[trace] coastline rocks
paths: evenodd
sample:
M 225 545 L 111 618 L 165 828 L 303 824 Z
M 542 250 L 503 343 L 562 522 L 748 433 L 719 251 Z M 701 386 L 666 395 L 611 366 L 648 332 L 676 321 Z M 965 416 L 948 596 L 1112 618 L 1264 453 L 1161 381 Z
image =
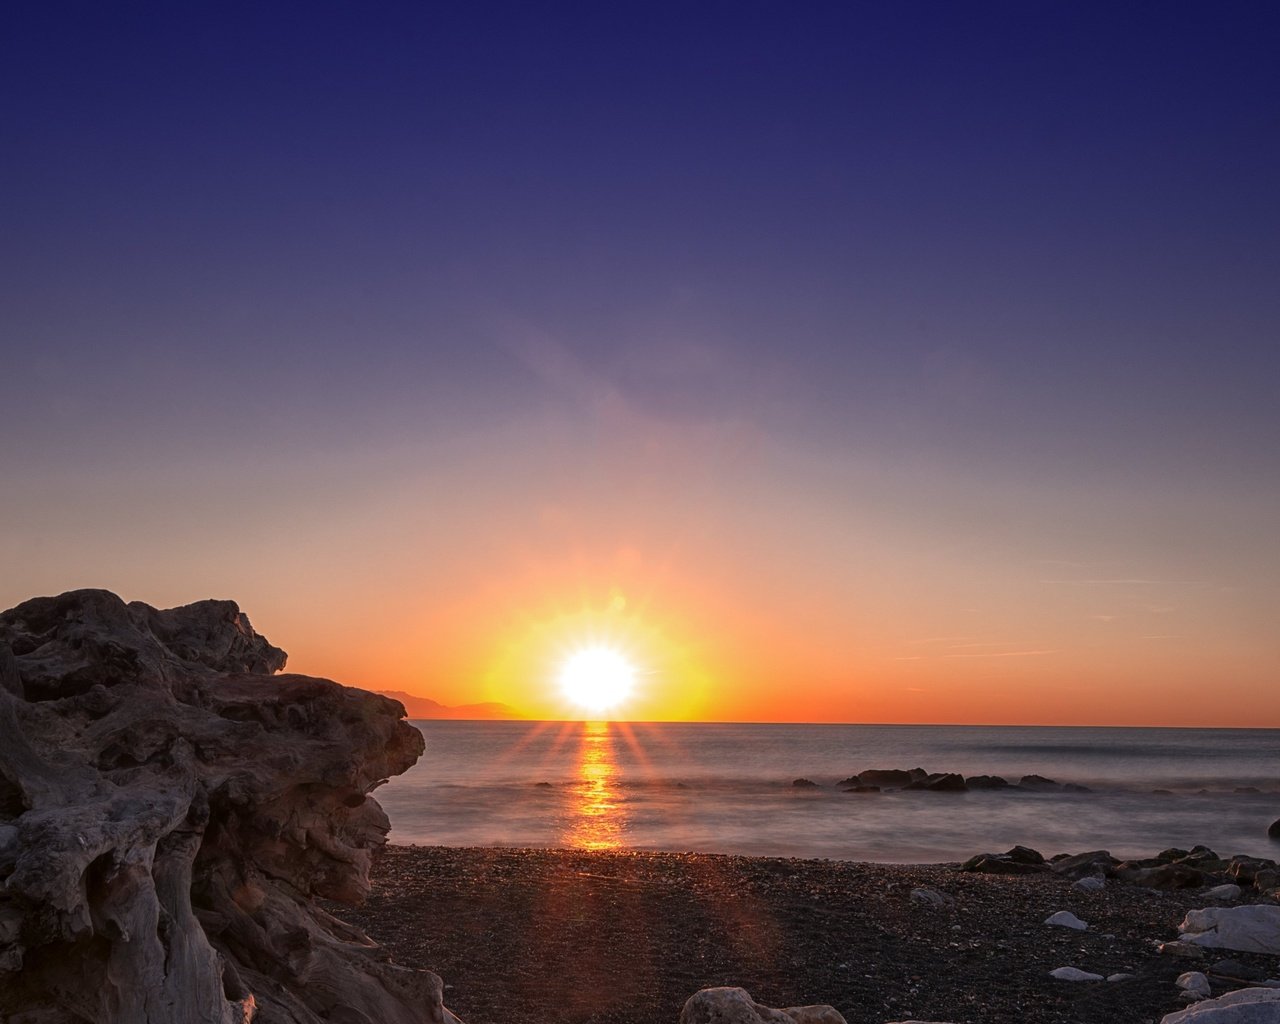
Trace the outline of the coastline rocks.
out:
M 847 786 L 875 786 L 881 788 L 904 788 L 913 782 L 927 778 L 929 774 L 919 767 L 911 770 L 891 769 L 868 769 L 841 781 L 838 785 Z
M 981 790 L 1009 788 L 1010 784 L 1003 777 L 988 775 L 966 777 L 964 781 L 969 789 L 977 789 Z
M 1270 839 L 1276 840 L 1280 840 L 1280 819 L 1278 819 L 1270 825 L 1267 831 L 1267 834 Z
M 813 789 L 820 788 L 819 785 L 811 780 L 802 777 L 793 780 L 791 784 L 793 788 L 808 789 Z
M 679 1024 L 847 1024 L 844 1017 L 830 1005 L 822 1004 L 774 1009 L 757 1004 L 744 989 L 736 987 L 719 987 L 700 990 L 686 1001 L 680 1013 Z
M 1280 906 L 1268 905 L 1248 905 L 1235 907 L 1215 907 L 1189 911 L 1179 927 L 1182 942 L 1204 947 L 1232 949 L 1237 951 L 1280 955 Z
M 1199 1002 L 1190 1007 L 1162 1017 L 1161 1024 L 1273 1024 L 1280 1019 L 1280 989 L 1260 988 L 1244 988 L 1212 999 Z
M 1042 856 L 1037 851 L 1021 846 L 1016 846 L 1003 854 L 986 853 L 975 855 L 960 866 L 960 871 L 995 874 L 1021 874 L 1042 873 L 1051 869 Z
M 389 820 L 368 792 L 417 761 L 424 744 L 398 702 L 320 678 L 273 674 L 284 666 L 286 654 L 266 641 L 231 601 L 205 601 L 165 611 L 92 589 L 30 600 L 0 616 L 0 1019 L 135 1024 L 317 1024 L 321 1021 L 457 1024 L 443 1004 L 440 977 L 391 964 L 363 933 L 320 910 L 314 897 L 356 904 L 368 893 L 371 857 L 385 843 Z
M 1044 921 L 1045 925 L 1061 927 L 1081 931 L 1086 931 L 1089 926 L 1075 915 L 1067 911 L 1058 911 Z
M 918 779 L 903 787 L 907 790 L 923 790 L 939 792 L 959 792 L 966 791 L 967 787 L 964 779 L 961 775 L 954 773 L 934 773 L 923 779 Z
M 1061 790 L 1062 786 L 1058 782 L 1033 774 L 1023 776 L 1017 785 L 1022 789 L 1034 792 L 1049 792 Z
M 1227 883 L 1210 888 L 1203 893 L 1203 896 L 1208 899 L 1228 901 L 1239 899 L 1242 894 L 1242 890 L 1240 886 L 1233 884 Z
M 1115 873 L 1115 867 L 1118 862 L 1108 851 L 1091 851 L 1074 855 L 1062 855 L 1052 858 L 1048 865 L 1057 873 L 1074 880 L 1092 876 L 1097 877 L 1112 877 Z
M 1205 884 L 1205 875 L 1199 870 L 1185 863 L 1162 864 L 1150 867 L 1144 867 L 1131 862 L 1123 862 L 1115 868 L 1115 876 L 1129 884 L 1145 888 L 1172 890 L 1176 889 L 1199 888 Z
M 1212 994 L 1210 984 L 1206 974 L 1196 971 L 1182 973 L 1176 980 L 1176 986 L 1193 998 L 1199 1000 L 1209 998 Z

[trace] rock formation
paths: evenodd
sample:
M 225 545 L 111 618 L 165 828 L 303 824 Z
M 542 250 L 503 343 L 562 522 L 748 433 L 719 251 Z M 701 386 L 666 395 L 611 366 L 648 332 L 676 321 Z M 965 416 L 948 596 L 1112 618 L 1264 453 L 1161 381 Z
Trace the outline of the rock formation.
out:
M 0 615 L 0 1020 L 29 1023 L 315 1024 L 451 1024 L 436 974 L 394 966 L 365 935 L 325 913 L 315 897 L 355 903 L 366 894 L 371 856 L 385 841 L 389 821 L 368 792 L 416 762 L 424 743 L 395 701 L 319 678 L 278 674 L 286 654 L 268 643 L 231 601 L 208 601 L 163 611 L 99 590 L 30 600 Z

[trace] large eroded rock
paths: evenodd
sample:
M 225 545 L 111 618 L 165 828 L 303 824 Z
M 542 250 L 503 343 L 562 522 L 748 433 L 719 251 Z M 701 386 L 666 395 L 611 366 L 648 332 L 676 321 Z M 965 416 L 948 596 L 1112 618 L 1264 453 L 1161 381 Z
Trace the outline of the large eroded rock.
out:
M 1189 911 L 1180 925 L 1181 941 L 1211 948 L 1222 948 L 1246 952 L 1280 955 L 1280 906 L 1260 904 L 1232 907 L 1212 907 Z
M 212 600 L 164 611 L 102 591 L 88 590 L 28 601 L 0 615 L 0 1019 L 42 1024 L 89 1021 L 116 1024 L 277 1024 L 451 1023 L 437 975 L 392 965 L 366 936 L 322 911 L 313 897 L 356 903 L 366 894 L 371 856 L 384 843 L 389 822 L 369 791 L 417 761 L 424 743 L 393 700 L 317 678 L 278 674 L 286 655 L 257 634 L 233 602 Z

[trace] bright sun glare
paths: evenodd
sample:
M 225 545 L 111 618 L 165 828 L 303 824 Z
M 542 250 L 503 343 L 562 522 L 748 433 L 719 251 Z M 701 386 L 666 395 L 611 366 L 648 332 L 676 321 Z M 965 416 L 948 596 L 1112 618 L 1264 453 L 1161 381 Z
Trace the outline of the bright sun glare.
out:
M 604 646 L 592 646 L 576 652 L 566 660 L 558 678 L 563 693 L 572 702 L 591 712 L 602 713 L 621 703 L 632 691 L 636 673 L 635 667 L 618 651 Z

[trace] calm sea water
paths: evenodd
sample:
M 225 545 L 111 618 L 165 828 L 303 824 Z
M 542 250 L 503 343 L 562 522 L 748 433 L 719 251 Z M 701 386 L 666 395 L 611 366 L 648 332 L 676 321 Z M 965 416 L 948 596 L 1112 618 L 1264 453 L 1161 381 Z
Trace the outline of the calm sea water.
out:
M 377 792 L 391 818 L 393 842 L 467 846 L 622 848 L 904 862 L 943 862 L 1023 843 L 1047 854 L 1105 848 L 1118 855 L 1150 855 L 1169 846 L 1209 845 L 1220 853 L 1280 857 L 1280 844 L 1266 839 L 1267 826 L 1280 816 L 1280 730 L 1231 730 L 662 723 L 620 724 L 420 721 L 427 752 L 415 767 Z M 1026 773 L 1089 786 L 1092 793 L 993 792 L 848 794 L 833 784 L 865 768 L 918 767 L 931 771 L 1001 775 L 1013 782 Z M 796 789 L 790 782 L 801 776 L 820 784 L 819 789 Z

